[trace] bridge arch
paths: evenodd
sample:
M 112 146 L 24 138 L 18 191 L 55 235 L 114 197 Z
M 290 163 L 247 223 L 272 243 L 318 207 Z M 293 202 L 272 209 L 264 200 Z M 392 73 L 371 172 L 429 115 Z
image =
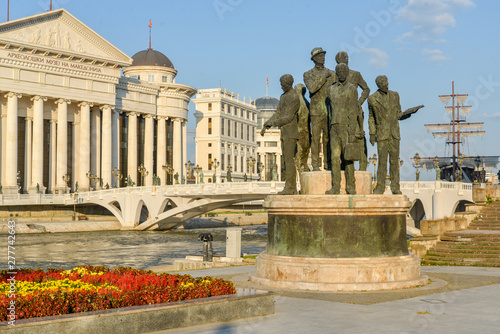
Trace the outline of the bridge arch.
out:
M 466 204 L 475 204 L 471 201 L 462 199 L 462 200 L 457 201 L 454 206 L 452 212 L 452 214 L 459 212 L 465 212 L 466 210 Z

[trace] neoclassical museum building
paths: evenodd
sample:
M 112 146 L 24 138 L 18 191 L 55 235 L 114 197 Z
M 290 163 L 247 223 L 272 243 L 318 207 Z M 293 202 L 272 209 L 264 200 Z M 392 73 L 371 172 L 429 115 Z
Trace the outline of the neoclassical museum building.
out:
M 171 166 L 174 172 L 184 176 L 183 168 L 187 160 L 186 125 L 190 99 L 196 92 L 195 88 L 174 82 L 177 72 L 172 63 L 165 55 L 150 48 L 129 57 L 81 22 L 63 8 L 0 24 L 0 93 L 1 121 L 1 166 L 0 181 L 2 193 L 34 193 L 38 192 L 59 193 L 69 188 L 74 190 L 77 182 L 79 191 L 87 190 L 91 187 L 123 186 L 128 176 L 137 185 L 152 185 L 154 175 L 159 176 L 163 185 L 166 177 L 164 166 Z M 143 175 L 137 171 L 142 164 L 145 170 Z

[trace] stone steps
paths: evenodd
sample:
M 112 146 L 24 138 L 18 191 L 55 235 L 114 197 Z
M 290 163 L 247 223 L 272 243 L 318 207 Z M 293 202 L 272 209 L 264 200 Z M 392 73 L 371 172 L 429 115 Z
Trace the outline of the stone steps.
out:
M 494 205 L 487 205 L 480 211 L 476 219 L 471 222 L 467 230 L 463 230 L 445 233 L 440 236 L 436 246 L 429 250 L 422 260 L 422 265 L 473 266 L 500 267 L 500 233 L 496 232 L 500 230 L 500 203 L 495 201 Z

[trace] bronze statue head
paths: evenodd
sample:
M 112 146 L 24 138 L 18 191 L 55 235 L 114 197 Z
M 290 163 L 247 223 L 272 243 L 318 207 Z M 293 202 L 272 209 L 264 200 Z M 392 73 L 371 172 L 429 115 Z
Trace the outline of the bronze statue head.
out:
M 345 82 L 349 73 L 349 69 L 347 65 L 344 63 L 340 63 L 336 66 L 335 71 L 336 73 L 339 81 L 343 83 L 344 82 Z
M 338 52 L 335 58 L 337 64 L 343 63 L 347 65 L 348 65 L 348 55 L 346 51 L 341 51 L 339 52 Z
M 378 75 L 375 81 L 379 90 L 387 94 L 389 85 L 388 84 L 388 78 L 384 75 Z
M 315 47 L 311 52 L 311 60 L 312 60 L 316 63 L 314 64 L 319 64 L 323 65 L 325 62 L 325 55 L 326 51 L 325 51 L 320 47 Z
M 280 79 L 281 86 L 284 92 L 286 92 L 292 88 L 293 82 L 293 76 L 289 74 L 285 74 L 281 76 Z

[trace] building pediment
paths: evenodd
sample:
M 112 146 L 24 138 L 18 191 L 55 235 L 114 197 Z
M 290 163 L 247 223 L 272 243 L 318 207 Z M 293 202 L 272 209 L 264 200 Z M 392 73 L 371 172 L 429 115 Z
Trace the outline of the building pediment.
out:
M 0 24 L 0 43 L 6 46 L 18 48 L 21 50 L 25 48 L 39 52 L 44 51 L 68 56 L 95 60 L 100 62 L 116 64 L 120 66 L 128 66 L 132 64 L 132 59 L 91 29 L 84 24 L 64 9 L 59 9 L 12 21 L 5 22 Z

